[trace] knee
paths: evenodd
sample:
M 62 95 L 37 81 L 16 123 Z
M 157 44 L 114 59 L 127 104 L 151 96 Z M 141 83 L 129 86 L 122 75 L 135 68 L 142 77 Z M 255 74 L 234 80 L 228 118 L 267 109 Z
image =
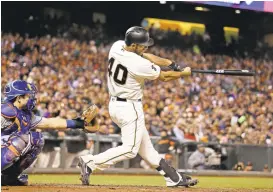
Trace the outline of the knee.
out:
M 128 158 L 131 159 L 136 157 L 138 153 L 139 152 L 135 149 L 129 149 L 127 153 L 124 155 Z
M 131 151 L 126 154 L 125 155 L 127 158 L 132 159 L 136 157 L 137 155 L 137 153 L 135 153 L 132 151 Z

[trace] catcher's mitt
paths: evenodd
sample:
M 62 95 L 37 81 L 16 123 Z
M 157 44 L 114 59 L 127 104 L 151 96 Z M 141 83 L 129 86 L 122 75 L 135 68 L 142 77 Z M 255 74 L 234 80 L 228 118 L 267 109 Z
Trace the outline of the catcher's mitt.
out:
M 94 118 L 95 118 L 99 111 L 98 107 L 96 105 L 92 105 L 90 106 L 84 111 L 83 112 L 81 116 L 81 119 L 83 119 L 85 123 L 84 130 L 88 132 L 95 132 L 99 130 L 99 126 L 97 122 Z

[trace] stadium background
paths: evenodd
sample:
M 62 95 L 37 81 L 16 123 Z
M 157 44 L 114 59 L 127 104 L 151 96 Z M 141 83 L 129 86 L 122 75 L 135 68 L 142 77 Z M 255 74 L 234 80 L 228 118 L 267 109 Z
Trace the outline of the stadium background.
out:
M 107 111 L 108 97 L 105 79 L 107 68 L 107 54 L 112 42 L 118 39 L 123 39 L 124 33 L 130 26 L 138 25 L 149 26 L 149 30 L 156 43 L 151 49 L 152 53 L 175 60 L 183 67 L 188 66 L 199 69 L 206 68 L 250 69 L 258 72 L 255 78 L 224 77 L 207 75 L 194 75 L 190 81 L 178 81 L 170 83 L 147 82 L 145 94 L 144 106 L 147 126 L 156 146 L 173 165 L 181 169 L 190 169 L 188 159 L 192 153 L 206 146 L 204 155 L 207 160 L 200 166 L 195 166 L 194 173 L 204 170 L 219 169 L 239 171 L 231 174 L 239 174 L 256 171 L 270 173 L 273 165 L 272 143 L 273 139 L 273 111 L 272 93 L 273 67 L 272 59 L 273 17 L 272 13 L 207 5 L 203 3 L 176 2 L 48 2 L 3 2 L 1 20 L 1 81 L 2 89 L 8 81 L 19 78 L 34 82 L 39 90 L 39 102 L 35 112 L 41 116 L 72 118 L 79 115 L 80 111 L 91 103 L 97 104 L 101 108 L 99 117 L 104 134 L 86 135 L 79 131 L 45 132 L 46 144 L 42 154 L 29 172 L 46 172 L 50 171 L 75 172 L 76 158 L 79 154 L 101 152 L 110 147 L 120 144 L 119 137 L 120 132 L 116 125 L 111 122 Z M 115 168 L 136 168 L 140 172 L 150 169 L 139 157 L 132 161 L 119 163 Z M 264 10 L 271 12 L 269 6 Z M 225 33 L 223 27 L 229 27 Z M 168 20 L 177 21 L 173 23 Z

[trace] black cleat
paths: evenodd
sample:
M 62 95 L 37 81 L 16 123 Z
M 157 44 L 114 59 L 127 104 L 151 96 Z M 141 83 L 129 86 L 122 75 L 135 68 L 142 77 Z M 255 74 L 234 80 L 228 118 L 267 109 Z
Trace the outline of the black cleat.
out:
M 200 182 L 196 179 L 192 179 L 189 175 L 187 175 L 181 172 L 178 173 L 182 176 L 182 179 L 178 185 L 176 186 L 181 186 L 188 187 L 193 186 L 198 184 L 196 183 Z
M 3 175 L 2 174 L 1 179 L 2 181 L 1 186 L 27 186 L 28 184 L 28 175 L 26 174 L 22 174 L 20 175 L 15 179 L 10 178 L 9 176 Z

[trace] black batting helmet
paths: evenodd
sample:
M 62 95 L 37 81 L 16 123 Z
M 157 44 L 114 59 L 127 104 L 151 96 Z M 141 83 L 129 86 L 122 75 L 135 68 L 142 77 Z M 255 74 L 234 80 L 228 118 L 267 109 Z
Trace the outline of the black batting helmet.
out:
M 147 46 L 152 46 L 154 44 L 154 40 L 153 39 L 149 37 L 149 35 L 148 31 L 143 28 L 138 26 L 135 26 L 130 28 L 126 31 L 125 38 L 125 42 L 127 46 L 129 46 L 134 43 L 137 44 Z

